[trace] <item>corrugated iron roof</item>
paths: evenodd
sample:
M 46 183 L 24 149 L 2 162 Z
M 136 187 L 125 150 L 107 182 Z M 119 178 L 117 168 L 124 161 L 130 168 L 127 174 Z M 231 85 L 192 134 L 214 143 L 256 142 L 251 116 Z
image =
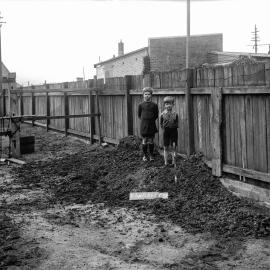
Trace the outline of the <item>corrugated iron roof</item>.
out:
M 146 50 L 149 48 L 147 47 L 143 47 L 143 48 L 130 52 L 120 56 L 114 57 L 110 59 L 94 64 L 94 68 L 95 68 L 99 65 L 103 65 L 102 64 L 117 60 L 118 60 L 127 56 L 129 56 L 133 54 L 137 53 L 141 51 Z

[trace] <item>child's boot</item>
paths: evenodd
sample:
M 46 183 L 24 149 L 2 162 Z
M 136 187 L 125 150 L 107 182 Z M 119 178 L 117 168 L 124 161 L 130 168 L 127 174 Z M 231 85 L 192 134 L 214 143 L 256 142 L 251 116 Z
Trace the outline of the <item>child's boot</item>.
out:
M 152 143 L 150 144 L 149 145 L 150 159 L 150 161 L 154 161 L 154 154 L 153 156 L 154 148 L 154 144 Z
M 147 161 L 147 144 L 142 144 L 143 156 L 143 161 Z

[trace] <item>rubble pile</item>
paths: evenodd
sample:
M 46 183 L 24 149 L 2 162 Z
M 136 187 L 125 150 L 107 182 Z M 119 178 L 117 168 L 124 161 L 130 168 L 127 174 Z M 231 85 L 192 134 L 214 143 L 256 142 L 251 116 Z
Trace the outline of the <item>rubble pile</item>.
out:
M 141 154 L 139 150 L 139 139 L 133 136 L 121 141 L 118 148 L 100 149 L 73 154 L 64 157 L 53 161 L 42 161 L 25 165 L 16 171 L 18 181 L 28 187 L 37 186 L 44 188 L 55 195 L 50 197 L 53 203 L 58 202 L 66 204 L 77 203 L 85 203 L 89 201 L 106 203 L 110 206 L 120 206 L 135 207 L 147 213 L 154 213 L 157 217 L 166 221 L 170 220 L 178 224 L 190 232 L 196 233 L 207 232 L 228 237 L 264 237 L 270 235 L 270 214 L 262 207 L 256 206 L 247 200 L 236 197 L 223 187 L 219 180 L 211 175 L 211 171 L 206 167 L 199 156 L 194 156 L 188 159 L 177 159 L 177 169 L 163 166 L 163 158 L 157 154 L 154 162 L 148 162 L 144 163 L 141 159 Z M 129 193 L 135 191 L 150 191 L 169 192 L 169 200 L 156 199 L 158 200 L 129 201 Z M 175 184 L 174 177 L 176 173 L 178 180 Z

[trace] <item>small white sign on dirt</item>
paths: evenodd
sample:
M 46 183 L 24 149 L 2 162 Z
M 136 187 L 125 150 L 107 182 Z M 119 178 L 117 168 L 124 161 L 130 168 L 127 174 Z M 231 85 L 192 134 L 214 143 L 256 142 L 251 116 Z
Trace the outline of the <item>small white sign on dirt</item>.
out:
M 166 192 L 160 193 L 162 192 L 132 192 L 134 193 L 130 193 L 129 200 L 140 200 L 155 199 L 159 198 L 164 199 L 168 199 L 168 193 Z

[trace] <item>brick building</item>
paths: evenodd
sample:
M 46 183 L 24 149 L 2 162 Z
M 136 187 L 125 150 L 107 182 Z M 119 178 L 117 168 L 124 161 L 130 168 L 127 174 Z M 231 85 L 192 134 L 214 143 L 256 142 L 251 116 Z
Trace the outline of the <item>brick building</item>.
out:
M 181 36 L 177 37 L 170 37 L 148 38 L 148 47 L 141 48 L 141 49 L 124 54 L 124 45 L 122 41 L 119 42 L 118 47 L 118 56 L 95 64 L 97 78 L 122 77 L 126 75 L 141 75 L 145 70 L 152 71 L 166 71 L 176 69 L 184 68 L 186 59 L 186 36 Z M 211 51 L 223 51 L 223 34 L 208 34 L 206 35 L 194 35 L 190 36 L 190 66 L 196 66 L 207 62 L 207 53 Z

